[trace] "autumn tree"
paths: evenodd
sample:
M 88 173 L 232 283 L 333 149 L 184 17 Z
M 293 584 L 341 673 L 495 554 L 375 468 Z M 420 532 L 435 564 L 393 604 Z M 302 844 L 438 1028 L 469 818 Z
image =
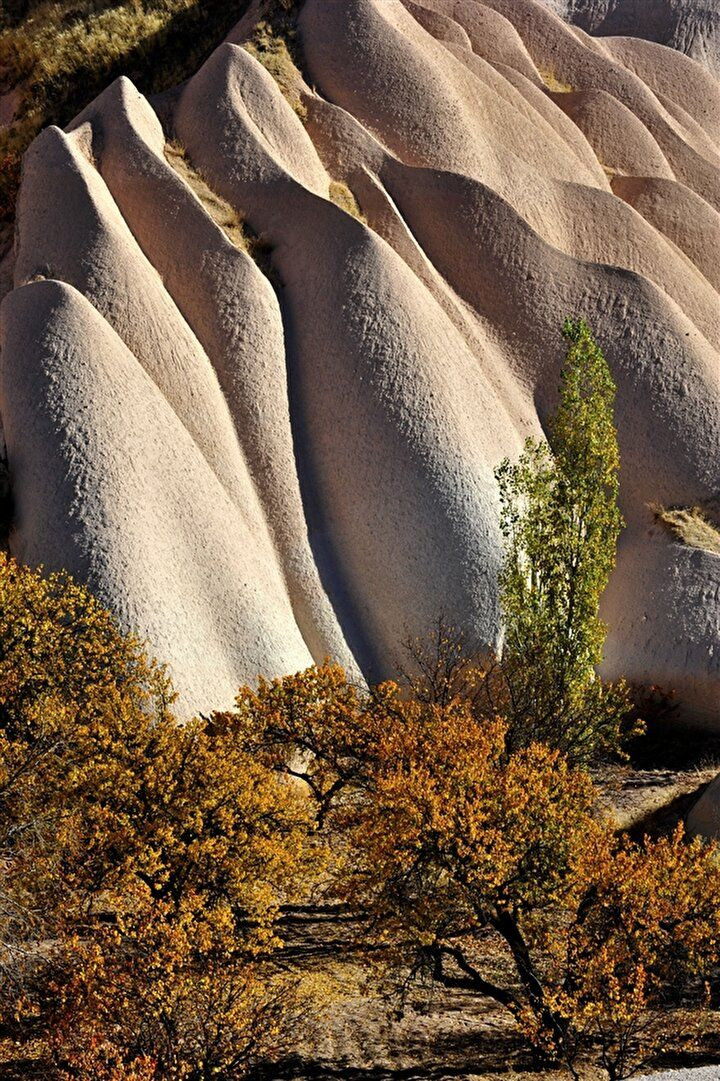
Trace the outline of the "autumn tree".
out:
M 648 1065 L 656 1052 L 692 1048 L 701 1031 L 709 994 L 707 979 L 714 974 L 720 954 L 720 932 L 717 849 L 698 840 L 689 841 L 679 825 L 671 835 L 634 844 L 621 837 L 603 848 L 581 872 L 588 884 L 564 934 L 549 938 L 548 950 L 558 987 L 553 999 L 562 1013 L 570 1019 L 576 1042 L 590 1044 L 611 1081 L 617 1081 Z
M 507 545 L 500 585 L 504 630 L 503 659 L 487 689 L 495 694 L 494 705 L 509 717 L 512 739 L 518 746 L 537 739 L 559 748 L 580 762 L 592 759 L 598 752 L 618 748 L 629 705 L 624 685 L 608 686 L 596 677 L 596 667 L 601 660 L 607 628 L 599 616 L 599 602 L 613 568 L 622 520 L 618 506 L 619 453 L 613 411 L 616 389 L 607 362 L 584 322 L 566 320 L 563 333 L 570 343 L 561 377 L 559 408 L 549 426 L 548 443 L 528 439 L 522 456 L 515 464 L 506 459 L 496 471 L 501 501 L 501 528 Z
M 11 1059 L 20 1052 L 45 1063 L 47 1076 L 119 1079 L 240 1077 L 249 1065 L 284 1045 L 300 1008 L 300 984 L 278 962 L 278 915 L 284 902 L 300 897 L 314 870 L 307 799 L 294 787 L 247 754 L 221 717 L 178 725 L 171 711 L 173 694 L 166 674 L 132 637 L 124 636 L 101 604 L 64 574 L 42 575 L 0 556 L 0 982 L 2 1052 Z
M 329 894 L 345 903 L 358 920 L 357 946 L 376 964 L 381 957 L 399 989 L 421 978 L 489 997 L 506 1009 L 542 1057 L 574 1068 L 578 1055 L 595 1053 L 613 1081 L 627 1074 L 662 1041 L 665 1048 L 678 1045 L 684 1030 L 671 1006 L 678 995 L 694 996 L 698 982 L 720 958 L 720 871 L 713 850 L 681 837 L 637 845 L 620 838 L 599 811 L 591 778 L 558 750 L 536 742 L 514 749 L 506 720 L 479 715 L 463 693 L 440 703 L 407 698 L 393 682 L 366 693 L 350 685 L 340 667 L 326 666 L 240 691 L 235 713 L 228 718 L 241 745 L 270 768 L 302 780 L 316 805 L 317 825 L 335 856 L 327 877 Z

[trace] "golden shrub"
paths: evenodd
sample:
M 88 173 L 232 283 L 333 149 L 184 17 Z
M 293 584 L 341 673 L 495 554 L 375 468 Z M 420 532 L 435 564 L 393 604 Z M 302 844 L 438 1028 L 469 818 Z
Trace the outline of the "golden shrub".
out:
M 418 977 L 492 998 L 505 1008 L 544 1059 L 572 1067 L 579 1053 L 592 1053 L 613 1081 L 627 1075 L 654 1050 L 683 1047 L 693 1037 L 702 1006 L 702 981 L 720 961 L 720 869 L 714 847 L 686 840 L 679 829 L 673 837 L 637 844 L 621 837 L 598 810 L 592 778 L 557 750 L 536 742 L 513 751 L 506 721 L 480 714 L 465 693 L 432 695 L 424 701 L 404 697 L 395 683 L 386 683 L 366 694 L 351 686 L 338 666 L 325 666 L 240 691 L 235 718 L 239 738 L 269 765 L 303 778 L 316 804 L 318 825 L 336 852 L 331 889 L 359 918 L 357 948 L 376 964 L 384 957 L 387 977 L 404 990 Z
M 313 872 L 307 800 L 283 779 L 249 756 L 221 718 L 178 725 L 171 712 L 172 692 L 165 671 L 147 658 L 139 642 L 121 633 L 103 606 L 66 575 L 42 576 L 0 555 L 0 905 L 3 1027 L 15 1033 L 5 1055 L 18 1056 L 18 1045 L 59 1073 L 90 1078 L 239 1076 L 251 1060 L 276 1050 L 291 1029 L 300 983 L 277 967 L 277 920 L 283 903 L 301 896 Z

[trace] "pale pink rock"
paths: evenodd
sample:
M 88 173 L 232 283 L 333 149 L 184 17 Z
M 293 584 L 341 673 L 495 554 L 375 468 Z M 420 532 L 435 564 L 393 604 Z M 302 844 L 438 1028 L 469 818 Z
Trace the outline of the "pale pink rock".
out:
M 159 102 L 147 102 L 126 78 L 116 81 L 64 131 L 42 132 L 26 155 L 18 214 L 13 289 L 3 304 L 0 406 L 17 508 L 9 547 L 23 560 L 72 569 L 171 664 L 186 712 L 227 705 L 240 682 L 291 671 L 331 654 L 359 678 L 391 675 L 404 638 L 424 633 L 441 614 L 489 649 L 499 644 L 497 577 L 502 558 L 494 468 L 544 426 L 554 406 L 564 345 L 558 330 L 566 314 L 585 317 L 607 355 L 617 382 L 622 508 L 628 523 L 602 610 L 610 628 L 604 672 L 675 689 L 684 717 L 716 729 L 720 724 L 720 557 L 681 544 L 657 527 L 650 506 L 708 504 L 720 493 L 720 148 L 720 94 L 716 77 L 680 53 L 631 38 L 593 38 L 536 0 L 305 0 L 299 22 L 306 63 L 303 124 L 268 73 L 241 45 L 258 13 L 255 6 L 192 79 Z M 163 153 L 167 136 L 182 142 L 192 163 L 266 244 L 272 278 L 229 240 Z M 329 200 L 333 180 L 350 185 L 366 221 L 356 220 Z

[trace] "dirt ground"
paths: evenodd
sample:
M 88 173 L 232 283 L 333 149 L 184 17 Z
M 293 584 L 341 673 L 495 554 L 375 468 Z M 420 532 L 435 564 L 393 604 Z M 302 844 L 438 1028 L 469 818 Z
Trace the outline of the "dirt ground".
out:
M 491 1078 L 506 1081 L 567 1081 L 568 1072 L 537 1069 L 528 1050 L 514 1030 L 511 1020 L 491 1001 L 466 992 L 437 990 L 431 995 L 420 995 L 400 1019 L 390 1017 L 382 999 L 364 996 L 350 985 L 357 974 L 348 958 L 343 959 L 342 941 L 332 941 L 333 930 L 325 926 L 326 942 L 309 948 L 308 956 L 325 953 L 324 963 L 340 983 L 347 979 L 346 996 L 333 1006 L 320 1025 L 321 1035 L 312 1037 L 297 1053 L 268 1071 L 267 1081 L 424 1081 L 487 1081 Z M 703 1065 L 720 1061 L 720 1020 L 717 1031 L 709 1034 L 698 1052 L 682 1057 L 661 1056 L 648 1064 L 648 1070 Z M 606 1081 L 605 1073 L 588 1065 L 578 1067 L 583 1081 Z M 309 1029 L 315 1019 L 308 1018 Z

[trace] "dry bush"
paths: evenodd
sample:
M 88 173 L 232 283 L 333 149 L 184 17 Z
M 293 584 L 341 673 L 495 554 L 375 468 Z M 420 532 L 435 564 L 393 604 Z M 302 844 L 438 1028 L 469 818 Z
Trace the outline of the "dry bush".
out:
M 703 981 L 720 961 L 720 870 L 714 849 L 675 834 L 655 841 L 623 839 L 599 813 L 591 777 L 556 750 L 538 743 L 513 750 L 505 720 L 478 712 L 469 694 L 477 675 L 437 630 L 435 651 L 417 677 L 418 697 L 407 697 L 394 682 L 366 691 L 351 685 L 340 667 L 328 665 L 240 690 L 235 710 L 176 725 L 168 677 L 133 638 L 121 635 L 107 610 L 65 575 L 42 576 L 0 556 L 0 1065 L 34 1061 L 44 1077 L 128 1081 L 237 1079 L 305 1036 L 311 988 L 283 960 L 279 918 L 284 904 L 302 903 L 312 885 L 345 909 L 358 954 L 402 995 L 417 978 L 496 1000 L 545 1061 L 574 1067 L 579 1055 L 592 1055 L 612 1079 L 622 1078 L 659 1049 L 686 1047 L 703 1017 Z
M 346 183 L 332 180 L 329 185 L 329 194 L 330 200 L 347 213 L 359 220 L 365 222 L 365 218 L 352 191 Z
M 147 657 L 140 643 L 120 633 L 110 615 L 88 592 L 63 574 L 44 577 L 0 555 L 0 1064 L 36 1059 L 47 1077 L 174 1079 L 237 1078 L 265 1056 L 279 1054 L 293 1038 L 308 1003 L 306 986 L 279 964 L 278 921 L 282 904 L 302 900 L 319 864 L 309 833 L 312 821 L 305 797 L 247 753 L 230 725 L 198 718 L 180 727 L 171 713 L 172 693 L 165 671 Z
M 714 524 L 709 521 L 701 507 L 667 509 L 657 506 L 652 506 L 655 517 L 671 534 L 686 545 L 720 555 L 720 532 Z

